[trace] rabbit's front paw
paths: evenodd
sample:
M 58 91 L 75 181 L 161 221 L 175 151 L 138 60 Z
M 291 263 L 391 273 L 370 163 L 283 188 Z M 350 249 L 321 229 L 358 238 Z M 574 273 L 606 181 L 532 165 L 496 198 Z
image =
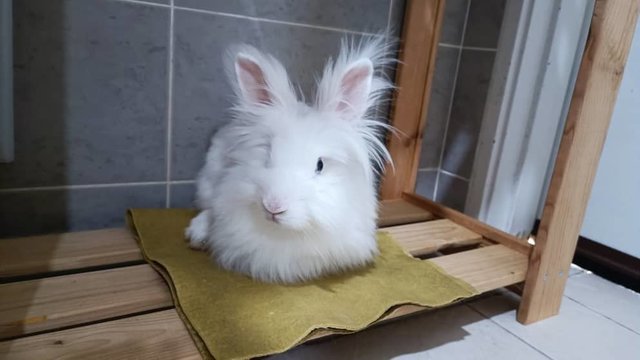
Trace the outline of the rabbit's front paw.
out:
M 206 243 L 208 236 L 208 211 L 203 211 L 194 218 L 192 220 L 189 226 L 185 231 L 185 236 L 189 242 L 189 246 L 193 249 L 202 250 L 206 248 Z

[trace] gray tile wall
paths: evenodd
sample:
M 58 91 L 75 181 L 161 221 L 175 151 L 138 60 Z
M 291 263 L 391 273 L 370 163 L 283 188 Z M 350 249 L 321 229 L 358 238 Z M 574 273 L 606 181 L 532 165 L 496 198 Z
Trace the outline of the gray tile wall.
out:
M 439 45 L 422 149 L 416 189 L 417 193 L 463 211 L 479 133 L 496 51 L 497 43 L 506 0 L 449 0 L 446 4 L 443 26 Z
M 229 104 L 229 91 L 222 73 L 221 53 L 231 43 L 248 42 L 278 55 L 307 93 L 325 59 L 336 53 L 341 37 L 401 28 L 404 0 L 144 0 L 21 0 L 14 2 L 16 161 L 9 164 L 0 164 L 0 237 L 122 226 L 126 209 L 130 207 L 187 207 L 193 204 L 195 174 L 201 165 L 211 132 L 227 121 L 226 109 Z

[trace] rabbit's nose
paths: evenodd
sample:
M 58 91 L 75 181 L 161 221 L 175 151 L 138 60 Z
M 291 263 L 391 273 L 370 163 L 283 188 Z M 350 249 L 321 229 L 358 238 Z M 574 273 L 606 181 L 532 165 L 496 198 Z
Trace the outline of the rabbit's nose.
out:
M 263 199 L 262 203 L 265 210 L 272 215 L 278 215 L 283 214 L 287 210 L 283 205 L 282 203 L 276 200 L 265 200 Z

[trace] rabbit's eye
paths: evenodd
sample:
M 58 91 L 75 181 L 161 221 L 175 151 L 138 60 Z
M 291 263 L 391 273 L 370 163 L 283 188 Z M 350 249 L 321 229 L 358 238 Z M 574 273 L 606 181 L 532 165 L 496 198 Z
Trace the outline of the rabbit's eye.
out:
M 322 158 L 318 158 L 316 166 L 316 173 L 319 174 L 321 173 L 324 167 L 324 164 Z

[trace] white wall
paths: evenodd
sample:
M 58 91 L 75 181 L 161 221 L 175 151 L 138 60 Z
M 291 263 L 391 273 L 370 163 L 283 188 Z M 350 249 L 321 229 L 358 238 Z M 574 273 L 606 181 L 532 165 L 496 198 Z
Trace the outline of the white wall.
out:
M 631 51 L 627 63 L 612 120 L 600 162 L 581 234 L 586 237 L 636 257 L 640 257 L 640 21 L 636 28 Z

